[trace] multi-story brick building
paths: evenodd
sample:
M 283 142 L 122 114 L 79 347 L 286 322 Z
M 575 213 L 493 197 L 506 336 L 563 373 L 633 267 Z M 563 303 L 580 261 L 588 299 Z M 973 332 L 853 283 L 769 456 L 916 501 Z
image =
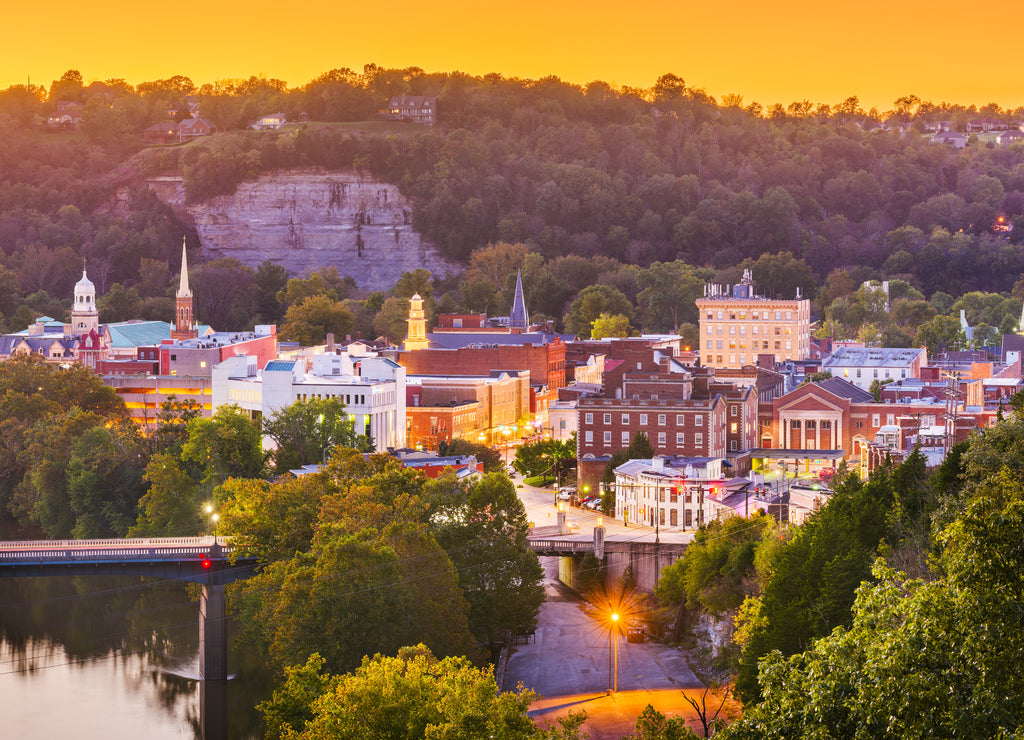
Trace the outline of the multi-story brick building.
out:
M 810 301 L 799 297 L 799 289 L 794 300 L 767 298 L 756 295 L 749 271 L 745 271 L 742 282 L 732 286 L 707 285 L 705 291 L 705 297 L 696 301 L 699 314 L 700 355 L 703 366 L 734 368 L 756 363 L 759 354 L 773 354 L 776 362 L 810 359 Z
M 666 353 L 648 348 L 624 352 L 622 362 L 606 372 L 601 396 L 580 397 L 577 407 L 578 430 L 578 457 L 582 459 L 605 456 L 627 447 L 636 433 L 644 430 L 658 455 L 696 457 L 723 457 L 751 449 L 757 440 L 758 395 L 754 386 L 740 387 L 716 381 L 713 371 L 701 368 L 688 368 Z

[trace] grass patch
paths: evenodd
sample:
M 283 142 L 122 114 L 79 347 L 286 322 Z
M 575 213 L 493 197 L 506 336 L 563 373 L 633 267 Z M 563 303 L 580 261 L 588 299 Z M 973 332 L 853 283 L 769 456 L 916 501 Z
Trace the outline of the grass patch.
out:
M 525 478 L 523 482 L 527 485 L 535 487 L 543 487 L 555 482 L 556 478 L 553 476 L 536 476 L 534 477 Z

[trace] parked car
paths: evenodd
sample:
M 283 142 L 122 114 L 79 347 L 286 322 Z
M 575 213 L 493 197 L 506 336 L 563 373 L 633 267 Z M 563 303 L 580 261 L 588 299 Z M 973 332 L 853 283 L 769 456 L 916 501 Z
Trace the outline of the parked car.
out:
M 564 489 L 559 491 L 557 495 L 557 499 L 563 501 L 570 501 L 573 495 L 573 492 Z

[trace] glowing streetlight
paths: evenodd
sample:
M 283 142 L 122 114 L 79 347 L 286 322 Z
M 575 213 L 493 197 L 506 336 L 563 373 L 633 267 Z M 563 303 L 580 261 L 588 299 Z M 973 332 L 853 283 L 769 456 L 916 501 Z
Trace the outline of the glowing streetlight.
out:
M 219 519 L 219 515 L 214 512 L 214 508 L 212 504 L 207 504 L 205 509 L 211 520 L 213 524 L 213 532 L 215 540 L 215 546 L 217 543 L 217 524 Z
M 617 692 L 618 660 L 618 642 L 615 638 L 620 615 L 616 611 L 612 611 L 609 616 L 610 620 L 609 631 L 609 692 Z M 614 684 L 612 667 L 613 663 L 613 652 L 614 654 Z

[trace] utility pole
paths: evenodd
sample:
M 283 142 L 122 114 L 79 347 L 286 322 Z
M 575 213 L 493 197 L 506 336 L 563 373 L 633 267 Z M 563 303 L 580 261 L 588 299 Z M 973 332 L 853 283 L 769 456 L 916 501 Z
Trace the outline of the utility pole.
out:
M 958 409 L 961 392 L 959 388 L 959 374 L 955 371 L 943 373 L 947 381 L 946 388 L 945 410 L 943 415 L 944 423 L 944 456 L 948 454 L 954 442 L 957 429 Z

